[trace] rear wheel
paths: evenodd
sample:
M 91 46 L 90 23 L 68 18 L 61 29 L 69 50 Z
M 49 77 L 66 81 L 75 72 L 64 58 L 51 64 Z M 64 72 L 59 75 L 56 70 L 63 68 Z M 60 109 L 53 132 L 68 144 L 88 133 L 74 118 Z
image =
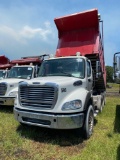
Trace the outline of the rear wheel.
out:
M 89 105 L 86 115 L 85 121 L 83 127 L 83 137 L 86 139 L 90 138 L 90 136 L 91 136 L 93 132 L 94 120 L 94 111 L 92 105 Z

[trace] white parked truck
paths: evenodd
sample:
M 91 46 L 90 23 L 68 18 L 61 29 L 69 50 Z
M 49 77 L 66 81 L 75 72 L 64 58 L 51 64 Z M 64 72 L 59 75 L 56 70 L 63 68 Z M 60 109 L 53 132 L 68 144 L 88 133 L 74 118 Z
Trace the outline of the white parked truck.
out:
M 95 110 L 102 111 L 105 101 L 106 81 L 106 73 L 104 59 L 104 55 L 103 42 L 102 37 L 100 33 L 99 23 L 101 22 L 97 9 L 94 9 L 89 11 L 78 13 L 63 17 L 57 18 L 55 19 L 55 23 L 57 27 L 59 34 L 59 39 L 55 57 L 52 57 L 48 59 L 43 61 L 37 77 L 29 81 L 24 81 L 19 83 L 19 87 L 18 94 L 15 100 L 14 107 L 14 113 L 16 120 L 23 124 L 56 129 L 76 129 L 83 128 L 84 138 L 89 138 L 93 132 L 94 118 L 94 114 Z
M 14 100 L 18 92 L 18 84 L 22 81 L 29 80 L 36 77 L 40 66 L 43 60 L 43 57 L 47 55 L 42 55 L 40 56 L 28 57 L 24 57 L 20 59 L 17 60 L 13 60 L 9 63 L 13 66 L 12 67 L 9 72 L 7 78 L 5 79 L 0 80 L 0 105 L 5 105 L 14 106 Z

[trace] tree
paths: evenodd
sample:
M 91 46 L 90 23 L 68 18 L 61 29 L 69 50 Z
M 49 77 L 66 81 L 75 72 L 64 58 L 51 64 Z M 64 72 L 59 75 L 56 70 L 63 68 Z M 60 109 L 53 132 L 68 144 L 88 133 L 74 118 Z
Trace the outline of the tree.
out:
M 113 67 L 111 66 L 106 66 L 106 78 L 107 82 L 113 82 Z

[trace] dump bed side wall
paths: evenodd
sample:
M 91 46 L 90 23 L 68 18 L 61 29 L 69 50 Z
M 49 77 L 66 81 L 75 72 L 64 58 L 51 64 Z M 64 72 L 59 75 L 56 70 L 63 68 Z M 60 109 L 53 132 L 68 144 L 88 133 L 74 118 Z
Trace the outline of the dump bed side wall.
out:
M 65 56 L 76 55 L 76 51 L 77 52 L 79 51 L 84 57 L 87 54 L 98 53 L 98 50 L 99 46 L 98 48 L 99 42 L 98 44 L 99 40 L 98 42 L 99 36 L 98 31 L 97 31 L 93 28 L 89 28 L 91 29 L 78 30 L 77 32 L 75 31 L 68 31 L 64 33 L 62 33 L 59 39 L 58 45 L 57 47 L 56 54 L 57 58 L 59 56 Z M 95 44 L 96 42 L 96 46 Z
M 105 61 L 104 54 L 104 50 L 101 38 L 101 37 L 100 35 L 99 42 L 100 40 L 99 47 L 99 57 L 101 65 L 102 75 L 103 73 L 104 85 L 106 89 L 106 72 Z

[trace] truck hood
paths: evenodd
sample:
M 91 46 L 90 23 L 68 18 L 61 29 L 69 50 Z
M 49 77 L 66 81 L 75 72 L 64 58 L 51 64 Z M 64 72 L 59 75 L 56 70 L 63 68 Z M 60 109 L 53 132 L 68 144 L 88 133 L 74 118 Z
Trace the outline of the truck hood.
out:
M 10 84 L 9 83 L 11 84 L 14 83 L 19 83 L 21 81 L 26 81 L 26 79 L 21 79 L 11 78 L 8 78 L 4 79 L 0 79 L 0 83 L 4 83 L 2 82 Z
M 27 94 L 31 96 L 34 90 L 34 97 L 36 93 L 37 97 L 39 93 L 37 92 L 35 87 L 35 91 L 32 87 L 32 91 L 30 88 L 29 92 L 26 92 L 26 88 L 25 86 L 31 87 L 32 85 L 35 86 L 36 84 L 37 88 L 39 86 L 48 86 L 55 87 L 54 94 L 55 92 L 54 102 L 56 103 L 54 108 L 53 108 L 52 112 L 59 113 L 63 113 L 63 110 L 62 112 L 61 107 L 67 102 L 72 101 L 78 99 L 82 99 L 82 94 L 86 94 L 86 90 L 84 86 L 84 79 L 82 80 L 78 78 L 73 77 L 57 76 L 51 76 L 47 77 L 41 77 L 35 78 L 31 80 L 24 83 L 25 82 L 19 83 L 21 84 L 19 85 L 24 87 L 22 88 L 26 93 Z M 44 93 L 46 93 L 47 90 L 49 95 L 50 94 L 49 90 L 43 89 L 43 96 L 43 98 L 45 94 Z M 27 105 L 24 107 L 20 106 L 24 109 L 25 109 L 25 107 L 30 110 L 32 109 L 32 106 L 29 107 L 29 104 L 27 107 Z M 50 112 L 51 111 L 43 108 L 42 110 Z M 34 110 L 40 110 L 39 107 Z M 79 83 L 79 81 L 82 81 L 82 83 Z M 73 110 L 69 111 L 72 112 L 73 112 Z M 27 99 L 27 95 L 25 98 Z M 33 102 L 31 103 L 35 103 L 37 102 Z M 42 91 L 41 89 L 40 91 Z M 16 100 L 18 100 L 17 98 Z M 67 110 L 66 112 L 68 112 Z M 78 83 L 75 83 L 76 82 Z
M 51 83 L 60 85 L 65 84 L 69 85 L 67 84 L 72 83 L 78 80 L 81 80 L 78 78 L 72 77 L 58 76 L 51 76 L 49 77 L 41 77 L 35 78 L 29 81 L 29 84 L 36 84 L 34 83 L 39 84 L 44 84 Z

